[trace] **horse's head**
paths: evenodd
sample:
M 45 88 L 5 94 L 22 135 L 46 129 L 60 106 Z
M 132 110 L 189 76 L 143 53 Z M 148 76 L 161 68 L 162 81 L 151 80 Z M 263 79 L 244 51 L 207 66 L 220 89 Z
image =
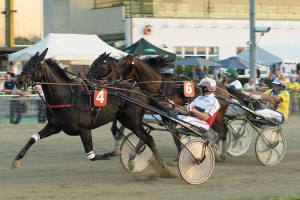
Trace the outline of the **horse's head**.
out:
M 134 68 L 134 59 L 137 55 L 138 54 L 131 55 L 129 54 L 121 60 L 108 76 L 106 77 L 106 81 L 111 84 L 114 84 L 121 81 L 125 79 L 131 78 L 130 73 L 131 75 Z
M 87 74 L 86 78 L 89 79 L 94 79 L 99 80 L 107 76 L 115 67 L 117 63 L 117 61 L 113 58 L 109 57 L 111 53 L 107 54 L 105 52 L 99 56 L 92 64 Z
M 38 82 L 42 80 L 43 77 L 41 71 L 41 67 L 48 50 L 48 47 L 47 50 L 46 48 L 40 56 L 38 51 L 34 56 L 31 57 L 22 70 L 21 74 L 18 76 L 15 83 L 16 83 L 16 87 L 21 90 L 25 91 L 32 83 L 34 81 Z

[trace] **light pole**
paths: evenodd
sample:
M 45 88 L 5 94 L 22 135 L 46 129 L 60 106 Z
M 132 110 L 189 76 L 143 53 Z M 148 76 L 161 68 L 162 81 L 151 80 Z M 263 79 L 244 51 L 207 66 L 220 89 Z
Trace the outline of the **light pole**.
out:
M 256 71 L 257 73 L 256 66 L 256 52 L 255 35 L 255 0 L 250 0 L 250 45 L 250 78 L 254 78 L 252 79 L 256 80 Z
M 256 61 L 256 41 L 255 43 L 256 38 L 255 36 L 256 32 L 260 32 L 262 37 L 263 36 L 265 32 L 266 33 L 270 31 L 271 28 L 269 27 L 255 27 L 255 0 L 250 0 L 250 41 L 246 44 L 250 45 L 250 78 L 253 78 L 255 81 L 257 76 Z
M 133 43 L 133 35 L 132 30 L 133 32 L 132 24 L 133 10 L 133 0 L 131 0 L 130 3 L 130 30 L 131 40 L 130 38 L 131 42 L 130 42 L 132 46 Z

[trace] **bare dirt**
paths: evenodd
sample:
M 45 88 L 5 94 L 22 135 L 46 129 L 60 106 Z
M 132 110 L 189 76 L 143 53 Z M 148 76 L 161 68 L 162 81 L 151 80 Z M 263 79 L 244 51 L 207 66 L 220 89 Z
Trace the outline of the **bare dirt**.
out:
M 151 166 L 142 174 L 134 175 L 124 170 L 120 162 L 119 157 L 115 157 L 108 161 L 98 161 L 92 162 L 87 159 L 81 142 L 80 137 L 71 137 L 61 133 L 42 140 L 35 144 L 21 161 L 21 166 L 17 169 L 10 169 L 11 162 L 32 135 L 40 130 L 44 125 L 20 125 L 0 126 L 0 200 L 17 199 L 28 199 L 32 200 L 43 199 L 119 199 L 123 200 L 128 199 L 202 199 L 227 199 L 247 197 L 257 198 L 266 196 L 281 195 L 293 195 L 300 192 L 300 149 L 299 117 L 290 117 L 287 124 L 282 128 L 287 141 L 287 147 L 285 156 L 280 163 L 275 166 L 264 166 L 256 159 L 254 145 L 257 134 L 253 132 L 251 145 L 248 151 L 240 157 L 227 156 L 226 162 L 216 164 L 213 172 L 209 179 L 200 185 L 190 185 L 181 179 L 176 165 L 169 168 L 178 178 L 155 178 L 151 180 L 149 176 L 155 173 L 155 166 Z M 114 142 L 111 135 L 110 124 L 93 131 L 94 151 L 97 155 L 112 151 Z M 151 132 L 162 156 L 167 162 L 173 161 L 176 154 L 176 148 L 169 132 Z

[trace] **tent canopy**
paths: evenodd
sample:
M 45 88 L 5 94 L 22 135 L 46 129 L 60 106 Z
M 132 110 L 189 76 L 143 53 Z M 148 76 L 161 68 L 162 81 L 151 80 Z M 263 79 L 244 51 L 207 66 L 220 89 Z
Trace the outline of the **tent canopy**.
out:
M 133 54 L 144 55 L 150 55 L 148 56 L 155 55 L 159 55 L 164 54 L 168 55 L 168 56 L 171 60 L 175 60 L 176 59 L 176 55 L 167 51 L 165 51 L 155 46 L 147 41 L 143 38 L 140 39 L 140 40 L 128 47 L 123 50 L 124 52 Z
M 174 64 L 179 65 L 184 65 L 201 66 L 207 66 L 220 67 L 221 65 L 210 61 L 208 60 L 196 57 L 191 57 L 184 59 L 175 61 Z
M 256 63 L 261 65 L 268 66 L 280 63 L 291 64 L 296 64 L 300 63 L 300 45 L 258 45 L 256 49 Z M 250 62 L 250 48 L 248 48 L 248 49 L 244 51 L 237 55 L 237 57 L 248 62 Z
M 106 53 L 111 53 L 111 56 L 115 57 L 119 57 L 127 55 L 127 54 L 121 51 L 110 46 L 104 42 L 96 35 L 69 34 L 57 34 L 49 33 L 44 39 L 33 45 L 22 50 L 9 55 L 9 61 L 22 61 L 29 60 L 35 53 L 39 51 L 40 53 L 47 48 L 49 49 L 46 58 L 54 57 L 57 60 L 74 60 L 86 61 L 95 60 L 98 56 L 106 51 Z

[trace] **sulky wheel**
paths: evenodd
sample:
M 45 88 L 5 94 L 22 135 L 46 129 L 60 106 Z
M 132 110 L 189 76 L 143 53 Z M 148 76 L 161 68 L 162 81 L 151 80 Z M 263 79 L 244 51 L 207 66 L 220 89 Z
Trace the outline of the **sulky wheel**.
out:
M 178 166 L 179 172 L 182 178 L 187 182 L 191 184 L 199 184 L 205 181 L 211 174 L 213 170 L 215 161 L 214 155 L 213 151 L 209 145 L 206 146 L 206 151 L 204 159 L 203 158 L 202 152 L 204 152 L 204 148 L 205 142 L 203 141 L 197 140 L 193 140 L 186 144 L 186 148 L 184 147 L 181 150 L 179 156 Z M 189 153 L 192 152 L 193 156 Z M 188 152 L 187 148 L 186 150 L 187 147 L 189 150 Z M 197 160 L 194 159 L 196 158 Z
M 280 162 L 284 155 L 286 150 L 286 141 L 284 135 L 276 128 L 271 127 L 264 130 L 262 132 L 257 138 L 255 145 L 255 149 L 256 155 L 259 161 L 264 165 L 275 165 Z
M 131 171 L 128 166 L 129 159 L 129 155 L 134 148 L 138 143 L 140 139 L 132 132 L 127 135 L 127 139 L 123 139 L 123 142 L 121 143 L 120 150 L 122 154 L 120 158 L 121 163 L 125 169 L 129 171 L 134 173 L 138 173 L 142 172 L 147 169 L 150 163 L 148 162 L 153 159 L 153 154 L 149 147 L 146 145 L 142 146 L 138 153 L 137 153 L 135 158 L 134 160 L 135 162 L 134 169 Z M 129 140 L 130 142 L 127 141 Z
M 234 120 L 228 124 L 228 134 L 231 134 L 231 139 L 229 147 L 227 151 L 227 153 L 233 156 L 239 156 L 245 153 L 248 149 L 251 143 L 251 132 L 252 128 L 250 124 L 243 120 Z

